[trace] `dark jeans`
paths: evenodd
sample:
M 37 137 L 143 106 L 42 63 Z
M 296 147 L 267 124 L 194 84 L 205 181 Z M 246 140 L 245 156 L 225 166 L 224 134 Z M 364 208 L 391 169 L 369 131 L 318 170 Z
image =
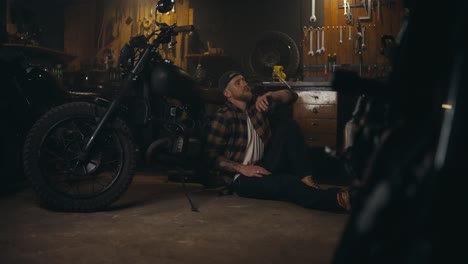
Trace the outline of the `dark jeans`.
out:
M 283 120 L 274 126 L 271 141 L 265 151 L 263 159 L 256 164 L 262 166 L 273 173 L 262 177 L 249 177 L 241 175 L 234 181 L 233 186 L 234 192 L 240 196 L 260 199 L 287 200 L 307 208 L 327 210 L 334 210 L 339 209 L 336 197 L 337 189 L 321 190 L 310 187 L 304 184 L 301 180 L 305 175 L 312 175 L 313 168 L 312 162 L 307 155 L 307 149 L 304 142 L 302 133 L 297 123 L 293 119 Z

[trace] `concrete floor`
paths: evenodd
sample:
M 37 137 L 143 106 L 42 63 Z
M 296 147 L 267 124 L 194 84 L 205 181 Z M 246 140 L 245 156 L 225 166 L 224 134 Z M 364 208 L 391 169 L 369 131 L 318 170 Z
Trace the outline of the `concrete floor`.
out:
M 330 263 L 336 247 L 349 215 L 345 214 L 306 209 L 288 202 L 247 199 L 235 196 L 217 196 L 217 191 L 206 189 L 197 184 L 188 184 L 192 198 L 200 212 L 192 212 L 180 183 L 167 182 L 167 176 L 141 172 L 136 175 L 130 188 L 122 198 L 114 204 L 112 210 L 95 213 L 59 213 L 46 210 L 36 204 L 32 190 L 27 188 L 13 194 L 0 198 L 0 263 L 49 263 L 188 263 L 315 263 Z

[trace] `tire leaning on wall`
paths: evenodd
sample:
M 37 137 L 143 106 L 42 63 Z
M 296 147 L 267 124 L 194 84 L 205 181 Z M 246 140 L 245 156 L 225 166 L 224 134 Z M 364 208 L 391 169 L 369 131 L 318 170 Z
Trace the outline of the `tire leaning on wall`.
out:
M 256 40 L 254 45 L 248 56 L 245 67 L 248 75 L 264 78 L 271 79 L 274 65 L 282 65 L 288 78 L 296 75 L 300 64 L 300 55 L 298 47 L 293 39 L 288 35 L 279 31 L 263 31 Z

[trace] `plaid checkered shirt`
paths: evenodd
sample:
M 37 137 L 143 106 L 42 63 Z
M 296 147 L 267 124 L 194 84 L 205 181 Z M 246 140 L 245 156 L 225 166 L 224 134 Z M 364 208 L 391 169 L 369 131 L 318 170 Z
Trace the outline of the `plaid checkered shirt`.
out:
M 206 150 L 211 167 L 217 170 L 216 165 L 217 158 L 221 156 L 235 162 L 242 163 L 244 158 L 248 140 L 247 123 L 247 113 L 250 118 L 254 128 L 266 147 L 271 136 L 271 131 L 267 113 L 258 112 L 255 106 L 256 96 L 247 105 L 247 110 L 243 111 L 232 104 L 228 102 L 218 110 L 212 120 L 208 133 Z M 232 181 L 232 177 L 236 174 L 234 172 L 224 171 L 219 171 L 220 175 L 228 182 Z

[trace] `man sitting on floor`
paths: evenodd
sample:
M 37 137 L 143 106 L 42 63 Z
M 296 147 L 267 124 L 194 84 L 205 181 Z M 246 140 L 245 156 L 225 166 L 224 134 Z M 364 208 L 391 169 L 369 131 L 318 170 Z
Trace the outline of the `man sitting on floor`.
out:
M 206 148 L 211 167 L 219 171 L 228 184 L 237 195 L 245 197 L 264 199 L 287 200 L 308 208 L 326 210 L 350 209 L 349 194 L 347 190 L 338 188 L 322 189 L 315 183 L 311 174 L 312 170 L 312 163 L 307 157 L 307 150 L 303 140 L 303 135 L 297 123 L 292 118 L 271 126 L 269 118 L 273 110 L 282 105 L 291 105 L 298 97 L 297 93 L 288 89 L 267 92 L 259 96 L 253 95 L 251 89 L 242 74 L 236 71 L 228 71 L 220 77 L 218 87 L 227 99 L 226 104 L 217 111 L 209 127 Z

